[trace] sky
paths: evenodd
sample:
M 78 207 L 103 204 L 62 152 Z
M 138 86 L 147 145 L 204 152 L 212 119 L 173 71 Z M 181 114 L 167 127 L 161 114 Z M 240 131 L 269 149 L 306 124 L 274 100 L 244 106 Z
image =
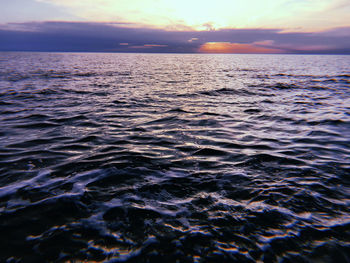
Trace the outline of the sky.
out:
M 350 54 L 350 0 L 217 0 L 213 1 L 201 0 L 48 0 L 0 0 L 0 51 L 69 51 L 108 52 L 167 52 L 196 53 L 249 53 Z

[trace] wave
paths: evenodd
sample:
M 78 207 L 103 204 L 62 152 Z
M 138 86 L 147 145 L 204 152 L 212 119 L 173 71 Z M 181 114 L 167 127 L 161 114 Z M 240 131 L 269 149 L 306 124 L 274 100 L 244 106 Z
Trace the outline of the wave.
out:
M 301 61 L 299 56 L 288 55 L 288 64 L 258 55 L 248 56 L 241 62 L 236 56 L 176 55 L 108 54 L 56 54 L 55 63 L 48 54 L 24 55 L 15 59 L 6 53 L 0 68 L 0 248 L 0 262 L 63 262 L 67 261 L 144 262 L 217 262 L 347 262 L 349 258 L 349 195 L 350 147 L 348 141 L 350 128 L 348 76 L 345 66 L 331 56 L 308 56 L 308 60 Z M 306 63 L 302 71 L 299 63 Z

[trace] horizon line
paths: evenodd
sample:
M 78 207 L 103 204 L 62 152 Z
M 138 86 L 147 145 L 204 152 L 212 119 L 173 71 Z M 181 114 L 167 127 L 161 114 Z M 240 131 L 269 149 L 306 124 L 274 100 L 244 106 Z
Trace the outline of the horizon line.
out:
M 348 53 L 223 53 L 193 52 L 141 52 L 137 51 L 133 52 L 115 51 L 59 51 L 51 50 L 53 51 L 37 50 L 0 50 L 1 53 L 89 53 L 96 54 L 94 53 L 116 54 L 180 54 L 203 55 L 318 55 L 345 56 L 343 55 L 349 56 L 350 54 Z

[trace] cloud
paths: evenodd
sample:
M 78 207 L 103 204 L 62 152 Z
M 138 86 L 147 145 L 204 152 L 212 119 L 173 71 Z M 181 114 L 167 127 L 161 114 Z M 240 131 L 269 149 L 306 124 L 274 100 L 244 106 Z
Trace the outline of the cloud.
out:
M 269 47 L 273 46 L 275 43 L 275 41 L 273 40 L 264 40 L 262 41 L 255 41 L 253 44 L 258 46 Z
M 154 44 L 144 44 L 145 47 L 167 47 L 168 45 Z
M 190 42 L 190 43 L 196 41 L 198 41 L 198 38 L 192 38 L 187 41 Z
M 211 52 L 219 52 L 219 46 L 223 53 L 293 53 L 302 54 L 306 53 L 319 54 L 350 54 L 350 27 L 336 28 L 327 31 L 303 33 L 299 32 L 285 32 L 278 29 L 229 29 L 196 31 L 192 30 L 182 31 L 176 31 L 138 27 L 134 24 L 128 24 L 115 22 L 111 23 L 56 22 L 34 22 L 30 23 L 14 23 L 0 26 L 0 51 L 75 51 L 88 52 L 159 52 L 182 53 Z M 212 45 L 213 42 L 222 44 Z
M 276 44 L 275 41 L 271 40 L 266 40 L 262 41 L 257 41 L 253 43 L 252 42 L 252 46 L 264 48 L 266 48 L 267 53 L 270 53 L 268 51 L 270 48 L 272 53 L 276 53 L 272 51 L 274 50 L 279 53 L 285 53 L 289 50 L 299 51 L 304 52 L 311 51 L 315 52 L 320 51 L 324 51 L 329 50 L 333 48 L 337 48 L 335 46 L 327 45 L 313 44 L 315 45 L 306 45 L 298 44 L 300 45 L 290 44 Z

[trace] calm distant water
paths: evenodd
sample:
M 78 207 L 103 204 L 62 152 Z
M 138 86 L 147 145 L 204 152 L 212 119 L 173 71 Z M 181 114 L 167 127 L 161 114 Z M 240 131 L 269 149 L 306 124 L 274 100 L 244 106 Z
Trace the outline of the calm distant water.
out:
M 350 262 L 350 56 L 253 55 L 109 54 L 0 53 L 0 262 L 57 262 L 73 260 L 148 262 Z

